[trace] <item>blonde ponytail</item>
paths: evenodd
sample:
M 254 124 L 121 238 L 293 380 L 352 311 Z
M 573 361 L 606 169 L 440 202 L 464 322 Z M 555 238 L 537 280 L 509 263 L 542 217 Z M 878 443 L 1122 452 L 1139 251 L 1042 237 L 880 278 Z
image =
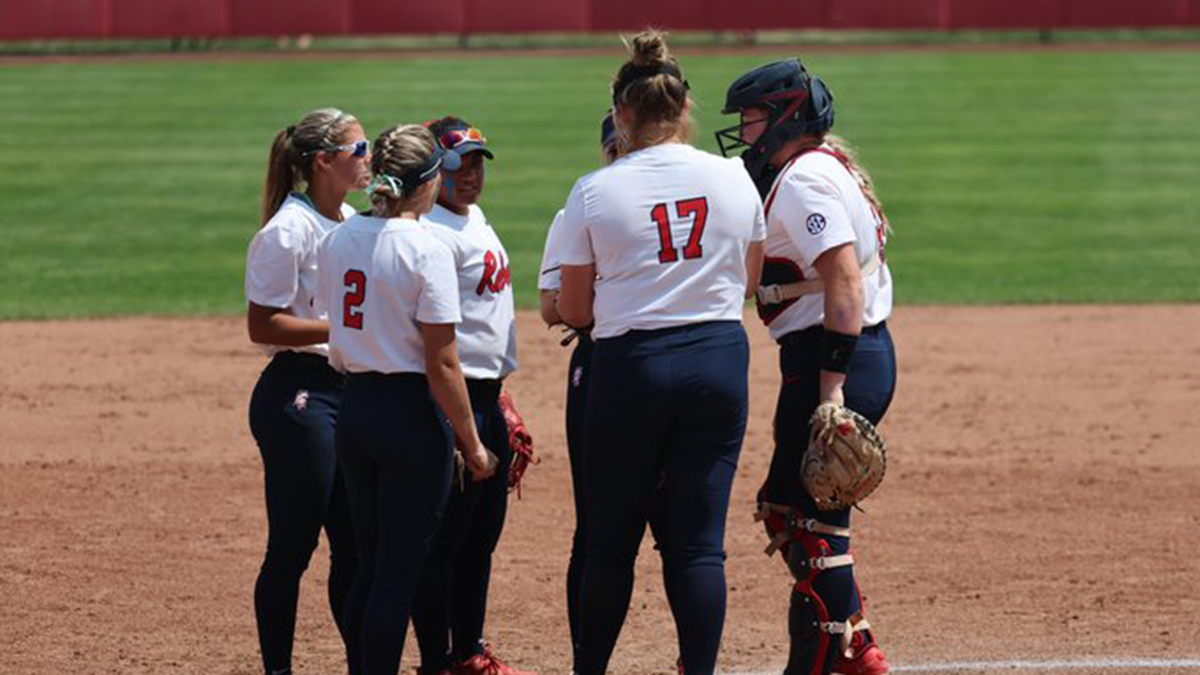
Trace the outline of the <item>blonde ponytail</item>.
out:
M 833 134 L 826 134 L 823 139 L 840 158 L 859 184 L 862 191 L 877 216 L 882 222 L 888 234 L 892 234 L 892 229 L 876 193 L 872 178 L 866 170 L 859 162 L 856 151 L 846 140 Z
M 275 136 L 271 147 L 261 203 L 260 226 L 268 222 L 285 200 L 290 192 L 301 189 L 312 179 L 312 160 L 317 153 L 339 143 L 349 126 L 358 122 L 355 117 L 335 108 L 325 108 L 309 112 L 296 124 L 278 132 Z

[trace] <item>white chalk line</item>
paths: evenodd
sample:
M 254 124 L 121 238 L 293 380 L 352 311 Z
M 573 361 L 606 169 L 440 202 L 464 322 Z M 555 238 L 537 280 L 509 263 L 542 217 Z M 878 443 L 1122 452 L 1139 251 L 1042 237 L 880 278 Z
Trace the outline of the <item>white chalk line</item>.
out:
M 1007 670 L 1059 670 L 1087 668 L 1092 669 L 1114 668 L 1133 669 L 1200 668 L 1200 660 L 1188 659 L 1096 659 L 1094 660 L 1064 660 L 1030 661 L 1021 660 L 982 662 L 954 662 L 923 664 L 910 666 L 898 665 L 891 668 L 892 672 L 949 672 L 969 670 L 980 671 Z
M 1129 669 L 1159 669 L 1200 668 L 1200 659 L 1110 659 L 1074 660 L 1050 660 L 1044 661 L 1022 660 L 994 661 L 967 661 L 904 665 L 892 665 L 890 670 L 894 673 L 950 673 L 966 671 L 978 671 L 982 672 L 1001 671 L 1051 670 L 1120 668 Z M 759 672 L 731 673 L 727 675 L 780 675 L 781 669 Z

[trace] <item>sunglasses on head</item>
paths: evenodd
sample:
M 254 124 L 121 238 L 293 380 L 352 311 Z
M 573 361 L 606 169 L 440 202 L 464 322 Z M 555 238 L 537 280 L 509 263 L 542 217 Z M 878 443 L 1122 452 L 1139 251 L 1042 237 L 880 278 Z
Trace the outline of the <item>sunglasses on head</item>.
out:
M 348 144 L 322 146 L 316 149 L 304 153 L 304 157 L 314 155 L 319 152 L 347 152 L 356 158 L 364 157 L 369 153 L 370 143 L 366 140 L 361 140 L 354 143 Z
M 349 152 L 353 157 L 360 158 L 366 156 L 369 150 L 369 142 L 366 140 L 361 140 L 351 144 L 333 145 L 325 147 L 324 150 L 329 151 L 336 151 Z
M 486 144 L 486 139 L 478 128 L 471 127 L 467 129 L 454 129 L 446 131 L 440 136 L 439 141 L 440 145 L 447 149 L 454 149 L 466 143 L 471 143 Z

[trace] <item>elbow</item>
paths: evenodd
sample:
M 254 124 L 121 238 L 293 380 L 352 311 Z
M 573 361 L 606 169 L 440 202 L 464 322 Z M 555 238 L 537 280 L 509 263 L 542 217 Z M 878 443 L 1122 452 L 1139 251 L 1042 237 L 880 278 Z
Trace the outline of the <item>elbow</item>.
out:
M 826 291 L 831 301 L 826 303 L 826 313 L 832 321 L 827 320 L 826 323 L 838 326 L 852 326 L 861 323 L 864 310 L 864 302 L 861 284 L 857 285 L 846 283 L 837 286 Z
M 557 310 L 556 305 L 557 292 L 551 291 L 542 291 L 540 298 L 540 313 L 541 317 L 548 327 L 562 322 Z
M 250 341 L 254 344 L 271 344 L 269 337 L 269 331 L 259 322 L 252 320 L 247 320 L 247 331 Z
M 427 354 L 425 359 L 426 375 L 432 385 L 443 385 L 451 381 L 461 373 L 456 348 L 437 350 L 433 353 Z
M 574 328 L 582 328 L 591 324 L 592 319 L 590 307 L 577 307 L 570 304 L 565 304 L 560 301 L 557 308 L 560 317 L 564 323 Z
M 427 378 L 432 382 L 442 382 L 448 379 L 449 375 L 453 370 L 454 365 L 452 361 L 439 355 L 432 355 L 426 358 L 425 366 Z

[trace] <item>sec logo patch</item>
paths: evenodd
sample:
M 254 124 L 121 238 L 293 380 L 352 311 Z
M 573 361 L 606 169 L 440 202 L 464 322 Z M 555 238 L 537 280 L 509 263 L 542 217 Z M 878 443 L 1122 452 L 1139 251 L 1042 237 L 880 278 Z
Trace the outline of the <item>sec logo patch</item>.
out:
M 826 220 L 822 214 L 811 214 L 806 221 L 806 228 L 809 233 L 814 236 L 819 234 L 826 228 Z

